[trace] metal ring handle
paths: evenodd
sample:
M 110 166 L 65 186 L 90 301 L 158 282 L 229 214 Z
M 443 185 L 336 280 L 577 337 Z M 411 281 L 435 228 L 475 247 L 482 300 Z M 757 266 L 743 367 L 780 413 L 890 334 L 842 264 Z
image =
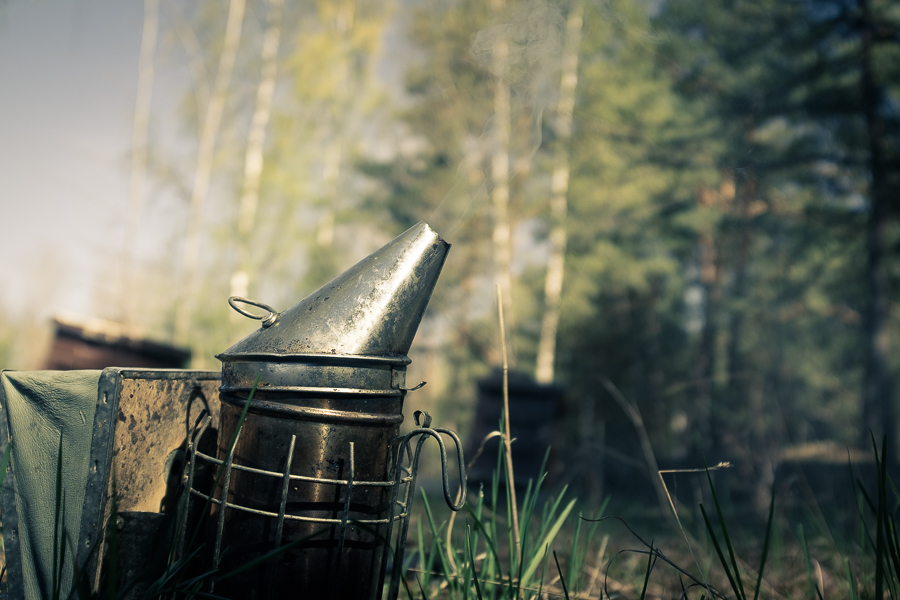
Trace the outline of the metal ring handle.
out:
M 237 296 L 231 296 L 228 300 L 229 305 L 237 312 L 246 317 L 256 320 L 262 320 L 262 328 L 267 328 L 276 323 L 280 316 L 278 312 L 270 306 L 260 302 Z M 257 315 L 237 306 L 238 302 L 244 304 L 254 306 L 266 310 L 268 314 L 264 315 Z

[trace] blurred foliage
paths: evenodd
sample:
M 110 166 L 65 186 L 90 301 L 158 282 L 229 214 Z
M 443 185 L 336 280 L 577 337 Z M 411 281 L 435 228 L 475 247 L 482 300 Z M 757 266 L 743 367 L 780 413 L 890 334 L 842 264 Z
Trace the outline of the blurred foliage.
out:
M 560 433 L 562 456 L 598 437 L 625 454 L 635 454 L 634 429 L 601 384 L 607 377 L 641 412 L 655 450 L 664 459 L 706 454 L 747 464 L 746 482 L 767 490 L 774 470 L 769 451 L 822 438 L 853 445 L 860 440 L 862 396 L 872 344 L 871 227 L 881 225 L 887 300 L 898 297 L 900 235 L 895 212 L 900 185 L 900 13 L 890 0 L 668 0 L 661 2 L 608 0 L 585 3 L 572 135 L 569 145 L 568 239 L 557 355 L 557 380 L 567 387 Z M 559 141 L 551 125 L 560 83 L 559 60 L 570 0 L 506 0 L 498 11 L 487 0 L 424 0 L 394 4 L 369 0 L 343 0 L 285 7 L 277 93 L 266 140 L 259 205 L 250 244 L 251 296 L 282 310 L 411 225 L 424 219 L 454 245 L 416 344 L 426 344 L 435 393 L 454 419 L 476 380 L 499 362 L 489 203 L 494 108 L 491 40 L 500 34 L 510 38 L 510 216 L 513 228 L 515 330 L 509 333 L 514 368 L 532 372 L 540 326 L 548 242 L 552 164 Z M 216 367 L 213 357 L 255 326 L 227 314 L 228 276 L 233 272 L 243 152 L 260 69 L 259 58 L 267 4 L 251 1 L 219 145 L 211 201 L 205 220 L 204 274 L 193 332 L 197 366 Z M 225 3 L 205 2 L 182 9 L 200 54 L 183 49 L 198 76 L 183 103 L 186 137 L 194 136 L 221 46 Z M 151 153 L 150 163 L 160 182 L 184 197 L 190 167 Z M 404 90 L 386 89 L 386 56 L 402 57 Z M 889 332 L 898 331 L 896 302 L 881 309 Z M 900 368 L 900 354 L 881 344 L 891 373 Z M 891 407 L 895 399 L 889 391 L 880 400 Z M 157 319 L 170 328 L 170 314 Z
M 896 166 L 900 114 L 896 63 L 898 20 L 889 3 L 873 2 L 869 10 L 878 42 L 869 68 L 862 54 L 861 5 L 832 2 L 686 2 L 671 0 L 649 17 L 649 6 L 636 2 L 589 4 L 585 17 L 571 154 L 569 237 L 557 373 L 568 388 L 564 439 L 578 446 L 583 417 L 604 421 L 607 442 L 628 452 L 634 448 L 633 429 L 597 384 L 604 375 L 640 407 L 656 450 L 669 458 L 702 451 L 744 460 L 752 483 L 765 484 L 773 475 L 768 450 L 818 439 L 858 442 L 871 293 L 866 229 L 872 218 L 872 163 L 862 99 L 864 72 L 869 69 L 878 93 L 884 164 Z M 408 73 L 407 84 L 415 104 L 403 113 L 404 122 L 423 140 L 422 151 L 365 169 L 383 180 L 388 191 L 372 200 L 406 226 L 418 215 L 416 201 L 439 207 L 438 217 L 461 219 L 458 238 L 481 263 L 457 263 L 464 272 L 447 278 L 462 281 L 490 263 L 483 182 L 489 166 L 482 131 L 491 116 L 491 76 L 477 59 L 479 33 L 496 28 L 498 19 L 483 2 L 425 3 L 414 20 L 412 37 L 426 57 Z M 518 367 L 528 371 L 536 340 L 542 268 L 521 247 L 542 245 L 548 217 L 548 155 L 555 141 L 546 127 L 538 150 L 517 175 L 513 206 L 521 237 L 515 343 Z M 519 14 L 549 7 L 566 14 L 568 3 L 509 2 L 501 19 L 514 26 Z M 456 287 L 455 294 L 489 295 L 487 285 Z M 459 342 L 472 349 L 469 359 L 485 358 L 472 334 Z M 898 198 L 894 167 L 879 185 Z M 490 322 L 494 316 L 470 311 L 461 320 Z M 886 248 L 895 248 L 896 226 L 892 224 Z M 464 365 L 465 348 L 450 347 Z
M 877 348 L 873 322 L 888 318 L 887 296 L 896 294 L 896 276 L 887 274 L 896 245 L 896 217 L 886 204 L 894 204 L 900 190 L 896 176 L 900 122 L 900 79 L 880 55 L 898 51 L 900 22 L 888 2 L 684 2 L 667 2 L 656 21 L 664 35 L 658 62 L 668 69 L 681 96 L 703 105 L 705 119 L 717 123 L 715 137 L 723 142 L 717 162 L 732 183 L 707 198 L 722 217 L 703 245 L 715 253 L 715 274 L 706 281 L 707 311 L 704 371 L 714 383 L 708 391 L 711 408 L 709 428 L 713 444 L 752 461 L 757 450 L 828 437 L 854 445 L 864 428 L 860 398 L 864 385 L 876 387 L 877 402 L 891 413 L 895 402 L 888 372 L 880 384 L 870 368 L 872 360 L 891 361 L 889 346 Z M 875 418 L 875 427 L 894 435 L 897 424 Z M 888 31 L 867 55 L 867 39 L 879 38 L 878 31 Z M 888 281 L 880 290 L 871 286 L 873 276 Z M 890 228 L 874 243 L 871 231 Z M 872 262 L 876 244 L 884 262 Z M 868 113 L 868 98 L 877 105 Z

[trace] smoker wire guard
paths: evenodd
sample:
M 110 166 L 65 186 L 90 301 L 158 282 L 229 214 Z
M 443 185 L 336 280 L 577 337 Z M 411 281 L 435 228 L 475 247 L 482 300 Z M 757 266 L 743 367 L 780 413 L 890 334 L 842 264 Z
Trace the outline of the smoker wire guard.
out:
M 222 475 L 222 496 L 227 499 L 232 469 L 283 479 L 279 513 L 275 513 L 238 505 L 225 501 L 225 509 L 217 512 L 216 539 L 213 554 L 214 565 L 218 565 L 221 557 L 221 544 L 224 532 L 226 510 L 231 509 L 277 519 L 275 544 L 272 550 L 280 549 L 284 520 L 302 521 L 339 526 L 339 544 L 337 556 L 341 557 L 348 523 L 367 526 L 388 525 L 383 540 L 384 550 L 390 552 L 394 521 L 399 522 L 392 559 L 392 570 L 387 600 L 394 600 L 398 597 L 411 508 L 422 447 L 429 436 L 437 440 L 441 457 L 442 488 L 447 506 L 455 512 L 465 505 L 467 488 L 463 447 L 457 433 L 445 428 L 431 428 L 432 417 L 426 412 L 417 410 L 414 415 L 415 428 L 402 437 L 397 438 L 396 455 L 390 462 L 393 468 L 387 481 L 354 481 L 354 442 L 349 442 L 349 475 L 347 479 L 327 479 L 290 474 L 296 436 L 292 440 L 285 462 L 284 472 L 270 471 L 233 463 L 233 456 L 242 428 L 237 430 L 229 453 L 224 461 L 200 452 L 196 447 L 213 418 L 201 413 L 188 439 L 188 456 L 183 477 L 186 504 L 193 496 L 221 507 L 224 502 L 193 488 L 197 459 L 226 469 Z M 341 518 L 322 518 L 285 513 L 290 481 L 301 481 L 347 488 Z M 355 487 L 389 487 L 393 490 L 388 517 L 380 519 L 349 519 L 352 492 Z M 456 446 L 460 485 L 458 501 L 453 500 L 450 490 L 446 447 L 441 434 L 449 435 Z M 187 535 L 187 519 L 183 519 L 178 536 L 178 555 L 182 555 Z M 380 598 L 383 593 L 388 560 L 383 559 L 377 588 Z M 414 454 L 411 448 L 411 440 L 419 435 Z M 402 502 L 400 498 L 400 486 L 404 486 Z

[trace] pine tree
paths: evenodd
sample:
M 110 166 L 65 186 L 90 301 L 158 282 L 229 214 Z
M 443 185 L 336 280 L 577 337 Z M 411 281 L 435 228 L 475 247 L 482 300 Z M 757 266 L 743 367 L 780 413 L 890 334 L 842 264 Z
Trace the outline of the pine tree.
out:
M 889 3 L 803 2 L 674 2 L 666 3 L 657 23 L 669 33 L 663 57 L 685 97 L 704 100 L 726 146 L 720 169 L 734 174 L 736 191 L 732 205 L 717 228 L 718 265 L 723 271 L 724 299 L 715 306 L 714 288 L 708 288 L 708 324 L 718 324 L 725 351 L 718 352 L 719 368 L 707 368 L 708 375 L 723 374 L 718 396 L 731 412 L 739 406 L 749 424 L 762 420 L 768 411 L 759 398 L 778 398 L 783 424 L 754 424 L 760 432 L 782 430 L 788 438 L 803 442 L 805 423 L 815 426 L 815 436 L 848 435 L 835 421 L 846 420 L 848 404 L 860 406 L 865 427 L 894 434 L 893 395 L 889 372 L 887 295 L 890 285 L 884 259 L 888 246 L 887 227 L 892 217 L 887 198 L 897 198 L 897 181 L 887 175 L 897 163 L 897 135 L 900 112 L 897 108 L 897 16 Z M 865 390 L 861 405 L 848 390 L 856 384 Z

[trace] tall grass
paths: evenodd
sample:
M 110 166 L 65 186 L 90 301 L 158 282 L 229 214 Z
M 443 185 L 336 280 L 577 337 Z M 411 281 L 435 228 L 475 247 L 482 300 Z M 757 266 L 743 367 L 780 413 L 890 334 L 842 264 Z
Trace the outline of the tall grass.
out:
M 823 554 L 800 523 L 779 522 L 773 488 L 764 526 L 748 537 L 747 528 L 730 525 L 712 478 L 705 473 L 712 506 L 700 506 L 704 526 L 699 532 L 708 545 L 697 566 L 682 560 L 688 556 L 676 548 L 670 557 L 656 542 L 662 538 L 676 544 L 678 537 L 676 531 L 656 530 L 649 543 L 620 518 L 603 516 L 608 509 L 608 498 L 588 518 L 564 487 L 556 493 L 545 492 L 545 475 L 527 484 L 520 508 L 520 541 L 517 549 L 508 514 L 510 503 L 503 480 L 505 457 L 500 456 L 488 490 L 474 493 L 456 522 L 442 521 L 425 493 L 421 492 L 421 516 L 413 524 L 401 598 L 420 599 L 654 598 L 718 599 L 805 598 L 814 600 L 828 598 L 900 598 L 900 539 L 896 522 L 900 493 L 888 473 L 883 444 L 873 448 L 878 475 L 872 490 L 857 478 L 860 544 L 843 554 Z M 129 596 L 134 583 L 119 581 L 115 561 L 119 542 L 115 527 L 109 527 L 109 556 L 101 586 L 92 591 L 83 568 L 74 574 L 71 594 L 63 589 L 64 569 L 71 566 L 72 542 L 67 536 L 64 515 L 65 499 L 58 470 L 54 522 L 56 556 L 51 599 L 115 600 Z M 211 580 L 220 581 L 276 556 L 284 547 L 226 574 L 213 569 L 193 575 L 190 567 L 198 560 L 199 548 L 170 562 L 164 573 L 151 583 L 143 598 L 216 598 L 200 590 Z M 783 553 L 772 541 L 790 531 L 795 532 L 794 561 L 769 567 L 772 558 Z M 606 554 L 609 536 L 618 523 L 638 545 Z M 759 557 L 752 565 L 740 557 L 741 548 Z M 114 525 L 118 511 L 113 503 L 109 522 Z M 10 446 L 3 453 L 3 462 L 9 462 Z M 0 485 L 5 470 L 0 467 Z
M 764 585 L 773 542 L 790 524 L 776 522 L 776 488 L 773 482 L 763 538 L 745 538 L 743 546 L 761 549 L 755 568 L 741 559 L 708 467 L 704 469 L 715 511 L 713 520 L 702 502 L 699 506 L 704 528 L 700 533 L 708 542 L 703 569 L 695 554 L 693 541 L 681 522 L 660 472 L 657 496 L 665 512 L 667 497 L 693 565 L 686 569 L 665 554 L 653 541 L 677 532 L 663 532 L 648 543 L 625 522 L 618 519 L 643 547 L 619 550 L 603 565 L 608 536 L 604 536 L 594 565 L 588 559 L 590 548 L 595 545 L 609 498 L 597 508 L 595 518 L 573 517 L 576 500 L 566 498 L 566 487 L 539 503 L 545 474 L 528 484 L 520 510 L 516 498 L 510 432 L 505 338 L 502 305 L 498 285 L 498 301 L 503 357 L 503 412 L 499 434 L 502 438 L 487 503 L 482 489 L 466 506 L 466 522 L 459 533 L 452 531 L 456 518 L 438 524 L 426 495 L 422 494 L 424 517 L 416 524 L 415 550 L 407 553 L 406 577 L 416 584 L 404 587 L 409 600 L 430 598 L 469 599 L 569 598 L 610 597 L 610 572 L 620 557 L 646 556 L 645 566 L 624 576 L 631 581 L 616 591 L 621 597 L 647 599 L 656 567 L 663 564 L 675 575 L 679 587 L 655 592 L 659 597 L 745 600 L 780 595 L 775 584 Z M 843 571 L 844 589 L 851 600 L 869 596 L 865 584 L 861 588 L 853 562 L 875 562 L 873 598 L 900 600 L 900 542 L 895 519 L 900 493 L 887 475 L 884 441 L 880 453 L 872 440 L 878 472 L 875 500 L 858 479 L 857 483 L 860 494 L 859 520 L 864 542 L 858 554 L 835 561 Z M 796 524 L 808 588 L 799 597 L 824 600 L 825 586 L 821 563 L 813 557 L 801 523 Z M 566 569 L 559 560 L 560 538 L 571 538 Z M 641 419 L 631 415 L 639 434 L 643 431 Z M 656 465 L 648 442 L 643 449 L 651 455 L 648 464 Z M 893 493 L 894 507 L 888 507 L 888 488 Z M 629 404 L 610 390 L 626 411 Z M 718 586 L 711 582 L 713 576 L 728 583 Z M 828 538 L 833 540 L 825 523 L 821 523 Z M 602 574 L 602 588 L 593 592 Z M 836 570 L 830 576 L 836 580 L 840 572 Z
M 582 566 L 587 554 L 588 546 L 597 528 L 597 523 L 588 525 L 588 535 L 582 535 L 582 521 L 571 517 L 577 501 L 566 498 L 566 488 L 539 504 L 544 476 L 527 485 L 519 514 L 520 531 L 515 535 L 513 521 L 508 517 L 511 507 L 509 486 L 501 484 L 505 448 L 501 444 L 498 459 L 499 469 L 495 469 L 487 501 L 483 489 L 465 507 L 465 522 L 458 535 L 446 535 L 447 522 L 438 523 L 426 493 L 422 493 L 423 517 L 417 524 L 414 551 L 409 553 L 411 564 L 407 572 L 421 598 L 444 597 L 462 600 L 530 597 L 557 589 L 563 590 L 566 597 L 580 589 L 584 582 Z M 571 538 L 568 568 L 564 569 L 554 553 L 555 545 L 564 526 L 573 521 L 576 525 Z M 426 543 L 425 529 L 430 533 L 430 541 Z M 409 599 L 417 596 L 407 592 Z
M 527 484 L 520 504 L 513 500 L 514 483 L 507 443 L 499 443 L 495 469 L 487 493 L 483 488 L 472 494 L 458 519 L 441 520 L 423 490 L 421 494 L 421 514 L 415 518 L 403 568 L 402 597 L 412 600 L 530 600 L 548 598 L 640 598 L 717 599 L 804 598 L 815 600 L 836 597 L 858 600 L 865 598 L 900 600 L 900 537 L 896 522 L 900 493 L 889 475 L 885 439 L 879 447 L 872 439 L 876 476 L 872 490 L 859 477 L 854 479 L 857 495 L 859 542 L 842 552 L 836 549 L 830 532 L 814 534 L 829 540 L 824 553 L 807 534 L 802 522 L 787 523 L 778 509 L 773 485 L 764 528 L 734 527 L 724 509 L 708 467 L 704 470 L 711 506 L 698 505 L 703 522 L 695 540 L 678 520 L 681 532 L 656 525 L 649 543 L 621 518 L 604 516 L 609 509 L 609 498 L 597 507 L 580 507 L 565 487 L 555 492 L 546 490 L 546 473 Z M 93 590 L 84 565 L 72 573 L 73 590 L 63 590 L 67 569 L 74 568 L 73 545 L 66 530 L 60 446 L 56 474 L 52 599 L 119 600 L 132 593 L 134 582 L 120 582 L 116 557 L 119 551 L 116 497 L 112 496 L 107 542 L 109 554 L 100 586 Z M 228 572 L 197 569 L 203 543 L 190 548 L 180 557 L 173 546 L 165 571 L 149 584 L 142 598 L 216 598 L 207 587 L 256 566 L 306 540 L 284 546 Z M 621 526 L 638 545 L 610 551 L 609 538 Z M 1 486 L 12 449 L 8 444 L 0 464 Z M 781 538 L 795 535 L 790 561 Z M 664 552 L 658 539 L 676 546 L 672 552 Z M 755 555 L 755 561 L 742 560 L 741 553 Z M 183 520 L 187 504 L 183 501 L 178 518 Z M 679 532 L 688 548 L 680 547 Z M 199 524 L 192 537 L 199 539 Z M 547 454 L 540 472 L 546 470 Z
M 687 531 L 679 544 L 679 532 L 666 527 L 655 531 L 650 543 L 619 517 L 600 516 L 608 510 L 608 498 L 597 510 L 595 519 L 577 515 L 577 501 L 568 497 L 565 487 L 556 494 L 543 494 L 544 476 L 529 484 L 520 508 L 520 547 L 513 549 L 512 521 L 508 518 L 509 500 L 503 481 L 505 457 L 499 456 L 488 494 L 478 491 L 466 506 L 465 520 L 448 533 L 455 521 L 438 521 L 426 495 L 422 494 L 423 515 L 416 525 L 405 576 L 411 583 L 405 596 L 410 599 L 448 599 L 631 598 L 726 599 L 797 598 L 900 599 L 900 536 L 896 522 L 900 492 L 889 476 L 883 441 L 880 449 L 872 443 L 877 475 L 871 490 L 858 477 L 855 482 L 860 501 L 857 525 L 861 532 L 860 545 L 850 543 L 839 549 L 825 523 L 816 523 L 816 545 L 807 534 L 802 521 L 789 522 L 778 508 L 775 485 L 771 491 L 763 526 L 748 526 L 747 515 L 739 514 L 728 517 L 708 468 L 704 469 L 711 505 L 699 504 L 702 521 L 694 539 Z M 620 525 L 637 544 L 605 555 L 610 533 Z M 675 547 L 670 556 L 656 543 L 662 538 Z M 754 555 L 753 561 L 742 558 L 741 553 Z M 654 499 L 647 499 L 648 510 Z

